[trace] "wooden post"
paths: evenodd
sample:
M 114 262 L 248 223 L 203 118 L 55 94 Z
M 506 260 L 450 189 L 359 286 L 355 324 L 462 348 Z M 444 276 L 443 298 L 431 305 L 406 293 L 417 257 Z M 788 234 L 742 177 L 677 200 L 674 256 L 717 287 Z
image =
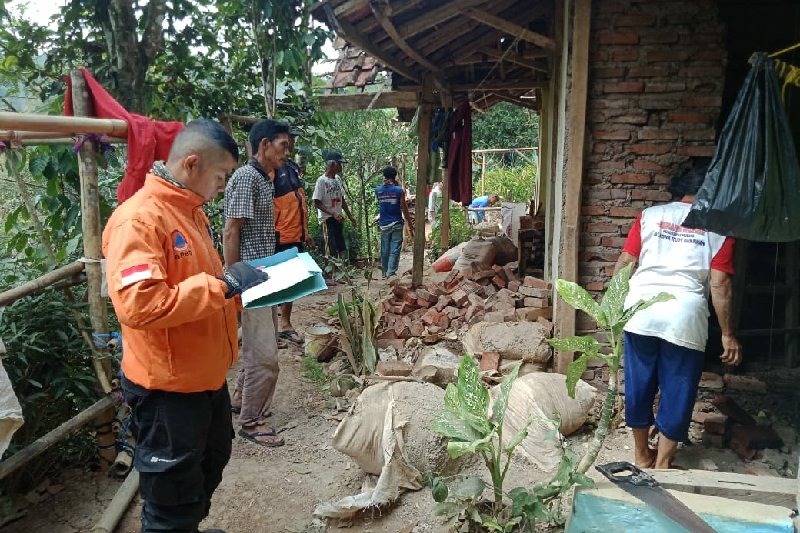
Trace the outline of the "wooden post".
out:
M 482 152 L 481 155 L 482 160 L 481 165 L 481 195 L 486 195 L 486 183 L 485 179 L 486 165 L 486 154 Z
M 419 130 L 418 143 L 418 157 L 415 214 L 415 228 L 413 252 L 412 283 L 416 286 L 421 285 L 423 280 L 424 254 L 425 250 L 425 219 L 427 199 L 426 189 L 428 178 L 428 168 L 430 156 L 430 146 L 432 111 L 432 79 L 430 75 L 426 75 L 423 80 L 418 126 Z
M 81 192 L 82 231 L 90 318 L 93 333 L 106 340 L 109 330 L 106 300 L 101 294 L 102 272 L 100 261 L 102 257 L 102 228 L 100 218 L 98 176 L 95 146 L 93 141 L 85 140 L 79 149 L 78 158 Z M 115 415 L 113 408 L 109 408 L 98 420 L 98 443 L 101 457 L 110 465 L 116 456 L 114 448 L 106 448 L 114 443 L 114 434 L 110 427 Z M 77 117 L 88 117 L 92 115 L 91 103 L 83 75 L 80 71 L 71 71 L 73 103 L 73 114 Z M 111 379 L 111 362 L 108 356 L 108 350 L 103 341 L 96 345 L 102 357 L 101 362 L 107 379 Z
M 591 14 L 591 0 L 575 0 L 572 34 L 571 87 L 569 97 L 568 136 L 566 153 L 565 184 L 563 193 L 564 213 L 562 221 L 561 246 L 560 277 L 569 281 L 578 281 L 579 222 L 582 187 L 583 161 L 586 117 L 588 79 L 588 60 Z M 562 303 L 556 306 L 555 321 L 556 333 L 558 337 L 575 335 L 576 310 Z M 574 356 L 572 352 L 558 352 L 556 359 L 555 370 L 560 373 L 565 373 Z
M 77 261 L 47 273 L 42 276 L 11 289 L 0 293 L 0 306 L 6 306 L 21 298 L 41 291 L 51 286 L 57 282 L 78 275 L 84 271 L 84 263 Z
M 443 173 L 443 179 L 441 189 L 441 204 L 440 221 L 439 221 L 441 229 L 440 236 L 441 236 L 440 247 L 443 252 L 449 249 L 450 217 L 450 204 L 449 181 L 449 174 L 450 170 L 448 166 Z

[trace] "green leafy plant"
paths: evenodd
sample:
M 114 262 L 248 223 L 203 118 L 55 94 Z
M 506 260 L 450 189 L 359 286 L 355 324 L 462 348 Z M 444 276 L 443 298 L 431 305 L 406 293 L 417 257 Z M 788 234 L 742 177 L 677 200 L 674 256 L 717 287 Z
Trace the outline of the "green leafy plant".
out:
M 374 372 L 377 361 L 377 345 L 376 338 L 381 316 L 381 308 L 375 305 L 367 293 L 358 287 L 351 287 L 351 298 L 348 302 L 343 293 L 338 294 L 336 305 L 341 333 L 340 338 L 340 346 L 347 356 L 353 371 L 358 375 L 368 372 Z
M 479 454 L 491 474 L 493 502 L 487 507 L 481 499 L 486 485 L 479 477 L 462 477 L 451 491 L 441 476 L 427 476 L 437 504 L 437 513 L 454 524 L 460 521 L 473 527 L 480 527 L 490 531 L 511 531 L 507 527 L 516 525 L 519 520 L 510 516 L 503 501 L 503 485 L 515 447 L 527 436 L 527 424 L 508 442 L 507 446 L 503 447 L 503 422 L 511 388 L 518 374 L 520 365 L 515 366 L 502 383 L 489 415 L 489 394 L 482 382 L 477 365 L 472 356 L 463 356 L 459 367 L 457 384 L 448 384 L 444 399 L 444 411 L 440 412 L 433 425 L 433 430 L 449 439 L 447 446 L 448 453 L 453 460 L 467 454 Z
M 622 354 L 623 327 L 639 311 L 659 302 L 663 302 L 675 298 L 670 294 L 663 292 L 645 301 L 640 301 L 625 310 L 624 303 L 629 291 L 629 285 L 633 264 L 628 264 L 613 276 L 599 305 L 587 291 L 575 283 L 561 279 L 557 280 L 556 289 L 563 300 L 573 307 L 585 312 L 594 319 L 610 348 L 610 353 L 601 353 L 601 344 L 594 336 L 573 336 L 546 341 L 555 349 L 562 352 L 577 352 L 582 354 L 568 366 L 566 383 L 569 395 L 574 398 L 576 384 L 592 359 L 602 359 L 609 365 L 608 390 L 604 402 L 601 418 L 587 452 L 577 465 L 577 472 L 584 474 L 594 462 L 607 435 L 618 392 L 617 376 Z

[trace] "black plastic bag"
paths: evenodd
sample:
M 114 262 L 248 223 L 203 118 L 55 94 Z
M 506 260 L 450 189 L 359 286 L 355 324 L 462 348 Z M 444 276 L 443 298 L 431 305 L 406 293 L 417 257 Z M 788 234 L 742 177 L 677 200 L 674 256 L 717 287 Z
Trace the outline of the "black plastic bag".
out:
M 756 241 L 777 242 L 800 240 L 800 166 L 788 121 L 780 97 L 780 86 L 771 60 L 763 54 L 757 54 L 724 127 L 704 182 L 683 225 L 687 227 L 707 229 L 718 234 Z

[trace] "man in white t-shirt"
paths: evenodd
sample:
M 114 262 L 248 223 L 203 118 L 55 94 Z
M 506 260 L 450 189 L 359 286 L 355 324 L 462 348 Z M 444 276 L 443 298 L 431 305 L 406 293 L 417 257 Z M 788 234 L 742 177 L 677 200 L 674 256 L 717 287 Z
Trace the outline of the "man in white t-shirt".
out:
M 346 245 L 344 237 L 344 220 L 342 212 L 347 215 L 352 225 L 356 227 L 356 222 L 346 203 L 343 184 L 339 175 L 342 169 L 342 162 L 346 162 L 340 152 L 332 151 L 322 153 L 325 160 L 325 173 L 318 178 L 312 198 L 317 208 L 319 221 L 321 226 L 323 238 L 323 249 L 327 257 L 340 257 L 346 249 Z M 333 281 L 334 273 L 332 270 L 331 281 Z
M 704 179 L 707 165 L 698 165 L 684 171 L 673 179 L 668 189 L 674 199 L 672 203 L 646 208 L 636 219 L 615 268 L 615 273 L 630 262 L 639 264 L 630 281 L 630 291 L 625 303 L 626 308 L 663 292 L 673 295 L 674 299 L 656 304 L 637 313 L 626 325 L 624 336 L 624 360 L 626 424 L 633 429 L 635 445 L 635 464 L 641 468 L 670 468 L 678 443 L 688 438 L 688 429 L 705 358 L 709 314 L 707 297 L 709 289 L 722 332 L 722 363 L 738 365 L 741 361 L 741 347 L 734 334 L 732 311 L 733 239 L 703 230 L 686 228 L 682 224 Z M 653 451 L 647 443 L 650 429 L 654 424 L 660 434 L 658 449 Z M 660 394 L 658 411 L 654 417 L 653 408 L 657 390 Z

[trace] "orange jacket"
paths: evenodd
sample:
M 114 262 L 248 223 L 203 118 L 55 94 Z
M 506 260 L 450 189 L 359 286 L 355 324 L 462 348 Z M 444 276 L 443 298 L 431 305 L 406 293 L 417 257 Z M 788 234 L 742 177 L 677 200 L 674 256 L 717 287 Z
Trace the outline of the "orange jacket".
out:
M 203 198 L 188 190 L 180 188 L 152 174 L 148 174 L 144 186 L 113 213 L 102 234 L 109 293 L 121 325 L 123 344 L 122 370 L 129 380 L 147 389 L 186 392 L 217 390 L 224 384 L 227 370 L 238 358 L 236 302 L 225 298 L 226 284 L 217 278 L 223 271 L 222 263 L 212 243 L 207 218 L 202 208 Z
M 280 237 L 280 244 L 287 244 L 304 243 L 307 237 L 308 215 L 305 190 L 300 175 L 300 171 L 294 162 L 290 161 L 278 170 L 274 181 L 275 189 L 275 228 Z

